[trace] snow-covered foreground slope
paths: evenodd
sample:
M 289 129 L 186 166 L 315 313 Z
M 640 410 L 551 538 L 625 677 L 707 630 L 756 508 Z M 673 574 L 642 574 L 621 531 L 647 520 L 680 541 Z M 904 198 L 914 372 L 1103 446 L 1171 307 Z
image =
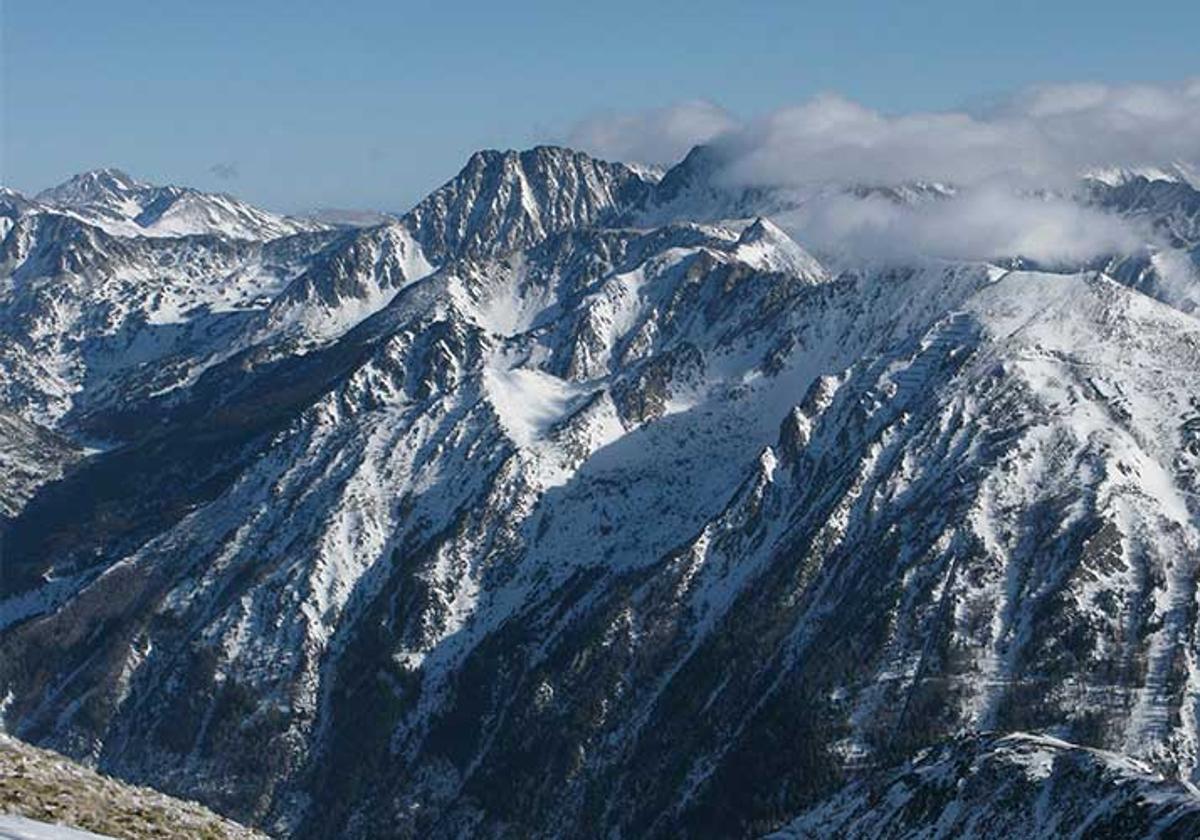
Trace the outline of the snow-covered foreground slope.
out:
M 854 783 L 771 836 L 772 840 L 837 837 L 842 838 L 987 838 L 1105 837 L 1182 838 L 1200 835 L 1200 796 L 1194 787 L 1165 780 L 1144 765 L 1114 753 L 1082 748 L 1050 737 L 1017 734 L 1006 736 L 974 736 L 923 752 L 906 764 Z
M 4 840 L 112 840 L 111 837 L 29 819 L 23 817 L 0 814 L 0 837 Z
M 718 195 L 698 152 L 659 181 L 561 149 L 482 154 L 410 214 L 381 226 L 237 243 L 218 237 L 126 239 L 64 216 L 18 217 L 4 241 L 0 391 L 10 414 L 91 454 L 19 451 L 32 476 L 12 487 L 0 605 L 0 691 L 11 692 L 4 721 L 23 736 L 289 836 L 745 836 L 777 829 L 854 777 L 966 732 L 1032 730 L 1121 753 L 1183 780 L 1198 776 L 1196 559 L 1200 554 L 1200 323 L 1186 306 L 1191 269 L 1162 269 L 1143 253 L 1050 272 L 932 261 L 850 268 L 821 262 L 763 217 L 713 221 L 714 208 L 770 209 L 778 194 Z M 1078 787 L 1080 808 L 1110 786 Z M 1152 254 L 1191 259 L 1177 241 Z

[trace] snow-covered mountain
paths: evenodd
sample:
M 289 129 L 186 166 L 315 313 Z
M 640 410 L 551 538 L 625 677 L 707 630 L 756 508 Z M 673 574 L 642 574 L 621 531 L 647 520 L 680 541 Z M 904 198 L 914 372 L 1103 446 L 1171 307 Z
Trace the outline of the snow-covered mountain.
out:
M 1196 189 L 1200 189 L 1200 174 L 1194 166 L 1180 161 L 1176 161 L 1160 167 L 1112 167 L 1085 172 L 1084 176 L 1085 180 L 1094 181 L 1112 187 L 1118 187 L 1134 181 L 1181 183 Z
M 262 242 L 227 239 L 223 236 L 131 237 L 114 235 L 69 215 L 50 212 L 19 217 L 0 245 L 2 303 L 0 315 L 0 400 L 38 422 L 56 424 L 65 414 L 89 404 L 93 396 L 126 404 L 131 402 L 123 374 L 161 379 L 166 363 L 193 363 L 215 349 L 229 348 L 229 332 L 267 307 L 292 279 L 309 270 L 312 259 L 325 248 L 336 248 L 346 235 L 323 231 Z
M 479 256 L 513 252 L 537 243 L 548 235 L 615 220 L 622 211 L 647 199 L 654 186 L 640 171 L 620 163 L 608 163 L 568 149 L 542 146 L 523 152 L 482 151 L 474 154 L 459 175 L 426 198 L 404 217 L 430 258 L 439 261 L 451 256 Z
M 1122 178 L 1109 182 L 1094 180 L 1088 182 L 1092 199 L 1100 205 L 1138 219 L 1145 219 L 1173 245 L 1184 248 L 1195 248 L 1200 245 L 1200 188 L 1180 177 L 1148 177 L 1142 174 L 1128 173 Z
M 35 201 L 46 209 L 72 216 L 119 236 L 175 237 L 191 235 L 218 234 L 234 239 L 265 240 L 323 228 L 320 222 L 276 215 L 259 209 L 226 194 L 205 193 L 194 189 L 174 186 L 157 186 L 139 181 L 116 169 L 100 169 L 80 174 L 57 186 L 39 193 Z
M 1016 734 L 1002 737 L 972 736 L 921 752 L 914 760 L 854 783 L 771 836 L 771 840 L 795 840 L 830 837 L 871 839 L 919 836 L 933 838 L 987 838 L 1105 837 L 1182 838 L 1200 835 L 1200 803 L 1193 787 L 1164 779 L 1145 765 L 1114 753 L 1081 748 L 1050 737 Z
M 728 190 L 703 148 L 663 175 L 542 146 L 526 152 L 482 152 L 410 213 L 376 226 L 261 236 L 126 236 L 67 212 L 16 210 L 0 250 L 0 403 L 17 435 L 0 457 L 25 471 L 0 487 L 9 517 L 0 605 L 0 695 L 8 728 L 133 781 L 152 783 L 279 834 L 298 837 L 753 836 L 779 829 L 915 830 L 943 819 L 1000 826 L 976 790 L 1001 776 L 1033 802 L 1013 753 L 1051 767 L 1054 789 L 1083 819 L 1195 818 L 1189 782 L 1200 776 L 1196 588 L 1200 535 L 1200 347 L 1194 243 L 1182 222 L 1200 195 L 1178 180 L 1085 184 L 1078 200 L 1168 233 L 1135 252 L 1053 270 L 965 261 L 837 264 L 814 256 L 769 217 L 796 205 L 782 190 Z M 934 802 L 907 778 L 963 781 L 927 811 L 882 808 L 864 786 L 903 784 L 910 801 Z M 115 208 L 139 187 L 113 175 L 46 199 L 64 205 L 102 188 Z M 914 184 L 866 188 L 900 204 L 943 198 L 952 188 Z M 971 733 L 1039 732 L 1123 757 L 1078 752 L 1037 735 L 1018 743 Z M 1171 796 L 1145 809 L 1129 796 L 1134 788 Z

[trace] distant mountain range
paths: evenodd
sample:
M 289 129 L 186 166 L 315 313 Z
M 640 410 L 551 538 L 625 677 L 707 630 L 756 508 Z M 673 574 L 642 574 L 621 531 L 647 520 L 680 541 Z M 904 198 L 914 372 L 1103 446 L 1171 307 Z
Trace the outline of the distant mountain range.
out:
M 114 169 L 86 173 L 33 198 L 0 193 L 0 516 L 0 723 L 15 735 L 288 838 L 446 837 L 1039 836 L 1092 825 L 1099 836 L 1189 836 L 1197 830 L 1200 503 L 1200 192 L 1184 170 L 1097 172 L 1081 180 L 1068 200 L 1138 225 L 1146 240 L 1125 251 L 1047 267 L 1016 253 L 986 260 L 850 260 L 797 243 L 785 219 L 812 196 L 792 188 L 731 186 L 715 149 L 699 147 L 666 173 L 544 147 L 475 153 L 460 173 L 402 216 L 289 218 L 223 196 L 141 183 Z M 954 184 L 824 184 L 821 188 L 907 207 L 952 199 Z
M 117 236 L 174 237 L 202 234 L 221 234 L 234 239 L 263 240 L 321 228 L 321 224 L 306 220 L 280 216 L 258 209 L 229 195 L 206 193 L 186 187 L 150 185 L 136 180 L 117 169 L 103 169 L 80 174 L 58 186 L 41 192 L 32 200 L 9 191 L 0 197 L 0 210 L 11 219 L 15 217 L 14 211 L 56 213 L 75 218 Z

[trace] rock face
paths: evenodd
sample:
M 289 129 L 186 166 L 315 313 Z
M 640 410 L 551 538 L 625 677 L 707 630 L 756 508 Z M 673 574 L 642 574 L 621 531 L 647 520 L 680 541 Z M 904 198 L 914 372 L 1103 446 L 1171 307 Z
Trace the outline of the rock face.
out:
M 12 413 L 0 411 L 0 516 L 10 517 L 16 514 L 41 485 L 60 477 L 65 469 L 80 459 L 83 452 L 68 439 Z
M 483 153 L 405 217 L 378 226 L 239 242 L 226 236 L 123 237 L 54 210 L 16 204 L 0 255 L 0 393 L 23 438 L 0 456 L 30 464 L 29 477 L 0 485 L 8 514 L 0 608 L 0 688 L 8 729 L 128 779 L 188 796 L 275 833 L 297 837 L 752 836 L 783 827 L 871 768 L 894 766 L 964 733 L 1038 731 L 1133 758 L 1176 780 L 1198 774 L 1196 558 L 1200 557 L 1200 324 L 1191 313 L 1193 242 L 1177 238 L 1140 253 L 1049 272 L 963 262 L 849 268 L 817 259 L 767 219 L 778 192 L 723 194 L 703 150 L 658 180 L 563 149 L 542 149 Z M 1064 773 L 1081 809 L 1121 783 Z M 1115 212 L 1157 215 L 1163 205 L 1110 200 Z M 968 749 L 998 756 L 991 740 Z
M 652 193 L 652 185 L 633 169 L 622 164 L 599 161 L 581 153 L 543 145 L 524 152 L 481 151 L 473 155 L 459 175 L 421 202 L 405 217 L 427 254 L 439 261 L 450 255 L 476 256 L 508 253 L 532 245 L 549 235 L 613 220 L 626 208 L 645 200 Z

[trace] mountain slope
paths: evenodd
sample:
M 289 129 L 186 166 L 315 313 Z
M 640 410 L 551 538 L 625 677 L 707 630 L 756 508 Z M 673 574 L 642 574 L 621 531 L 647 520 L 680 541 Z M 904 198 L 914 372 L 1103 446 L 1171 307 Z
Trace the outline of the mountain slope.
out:
M 83 455 L 70 440 L 6 411 L 0 411 L 0 516 L 12 517 L 16 514 L 41 485 L 59 478 L 66 469 Z
M 886 838 L 919 835 L 932 838 L 1010 837 L 1017 838 L 1066 837 L 1114 837 L 1169 838 L 1195 836 L 1200 830 L 1200 798 L 1194 788 L 1166 781 L 1142 765 L 1115 754 L 1080 748 L 1052 738 L 1017 735 L 1002 737 L 975 736 L 926 752 L 907 764 L 852 785 L 771 836 L 775 840 L 837 836 L 845 838 Z
M 581 153 L 557 147 L 542 146 L 523 152 L 482 151 L 473 155 L 461 172 L 406 214 L 402 220 L 413 230 L 426 254 L 437 263 L 449 256 L 476 256 L 500 254 L 536 244 L 550 234 L 600 223 L 614 217 L 620 210 L 643 199 L 651 191 L 651 184 L 626 165 L 599 161 Z
M 966 261 L 828 267 L 762 215 L 773 195 L 709 195 L 700 152 L 659 181 L 561 149 L 479 153 L 456 178 L 395 223 L 261 241 L 123 238 L 63 215 L 18 220 L 4 242 L 3 395 L 13 414 L 69 438 L 106 440 L 79 463 L 53 453 L 14 491 L 0 604 L 0 690 L 12 693 L 5 720 L 21 736 L 94 761 L 105 771 L 197 798 L 244 821 L 295 837 L 750 836 L 781 827 L 863 772 L 893 766 L 965 732 L 1044 731 L 1141 760 L 1173 778 L 1195 779 L 1200 761 L 1194 701 L 1200 448 L 1200 322 L 1127 254 L 1092 267 L 1026 272 Z M 1125 777 L 1066 777 L 1080 808 Z
M 0 245 L 0 265 L 6 270 L 0 289 L 0 391 L 4 403 L 32 420 L 52 426 L 71 411 L 88 407 L 93 401 L 133 400 L 122 385 L 113 393 L 121 376 L 131 371 L 154 377 L 163 373 L 147 366 L 180 356 L 190 360 L 226 345 L 230 331 L 262 309 L 338 235 L 321 232 L 263 243 L 230 241 L 220 237 L 132 238 L 111 235 L 99 228 L 57 213 L 39 213 L 19 218 Z

